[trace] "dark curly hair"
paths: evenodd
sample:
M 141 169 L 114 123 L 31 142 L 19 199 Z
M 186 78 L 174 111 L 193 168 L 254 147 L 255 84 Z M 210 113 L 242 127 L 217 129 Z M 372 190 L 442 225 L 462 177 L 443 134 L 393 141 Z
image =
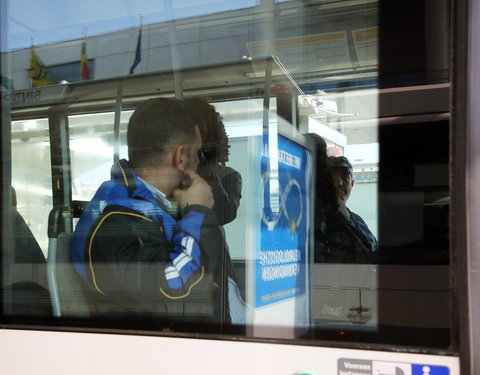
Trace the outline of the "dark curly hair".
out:
M 194 119 L 198 122 L 203 141 L 203 152 L 208 162 L 217 162 L 223 165 L 229 160 L 229 148 L 228 139 L 225 128 L 220 115 L 216 110 L 214 106 L 209 104 L 207 99 L 199 97 L 193 97 L 185 99 L 185 104 Z

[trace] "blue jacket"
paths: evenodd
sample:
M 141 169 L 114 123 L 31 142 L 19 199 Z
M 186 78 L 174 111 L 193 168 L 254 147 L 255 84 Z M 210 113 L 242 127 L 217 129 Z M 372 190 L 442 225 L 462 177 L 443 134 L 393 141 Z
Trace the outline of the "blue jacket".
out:
M 102 184 L 85 210 L 76 227 L 71 246 L 74 265 L 79 275 L 98 298 L 101 310 L 127 312 L 148 311 L 158 313 L 175 314 L 179 302 L 188 304 L 181 307 L 182 315 L 190 313 L 214 317 L 219 306 L 221 278 L 221 261 L 223 246 L 223 239 L 213 211 L 203 206 L 193 205 L 184 210 L 178 220 L 172 216 L 163 202 L 155 197 L 143 182 L 128 166 L 124 159 L 112 167 L 112 178 Z

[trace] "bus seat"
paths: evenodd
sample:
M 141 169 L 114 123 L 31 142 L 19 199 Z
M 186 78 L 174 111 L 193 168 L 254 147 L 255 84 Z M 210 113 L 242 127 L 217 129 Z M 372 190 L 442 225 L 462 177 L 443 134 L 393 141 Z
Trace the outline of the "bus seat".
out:
M 52 312 L 50 296 L 47 286 L 46 260 L 40 247 L 33 234 L 23 218 L 17 210 L 17 202 L 15 189 L 11 186 L 11 200 L 12 204 L 11 209 L 13 235 L 12 252 L 12 256 L 10 264 L 10 271 L 9 284 L 2 289 L 2 294 L 6 297 L 5 301 L 9 301 L 9 311 L 12 315 L 33 316 L 51 316 Z
M 45 256 L 42 251 L 30 229 L 23 218 L 15 208 L 14 210 L 13 215 L 15 249 L 14 256 L 14 263 L 33 263 L 42 264 L 46 262 Z
M 73 233 L 64 232 L 64 228 L 63 207 L 57 207 L 52 209 L 49 216 L 49 228 L 48 232 L 49 242 L 47 267 L 49 287 L 52 298 L 53 315 L 57 317 L 64 316 L 87 316 L 91 315 L 91 308 L 88 299 L 88 294 L 84 286 L 82 281 L 76 272 L 71 261 L 70 252 L 70 243 Z M 74 201 L 71 210 L 73 217 L 79 217 L 86 202 Z
M 47 262 L 42 251 L 32 232 L 23 218 L 17 210 L 17 199 L 15 189 L 11 187 L 12 217 L 13 221 L 14 241 L 14 263 L 37 263 L 41 264 Z
M 52 316 L 52 308 L 49 290 L 36 282 L 30 281 L 18 281 L 2 289 L 2 299 L 6 304 L 8 300 L 10 306 L 9 313 L 15 316 Z

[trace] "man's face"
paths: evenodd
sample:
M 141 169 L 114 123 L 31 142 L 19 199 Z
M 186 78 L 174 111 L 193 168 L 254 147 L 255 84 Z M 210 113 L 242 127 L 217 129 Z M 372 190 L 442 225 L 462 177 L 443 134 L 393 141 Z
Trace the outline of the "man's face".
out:
M 353 176 L 348 167 L 338 166 L 340 167 L 334 167 L 332 172 L 333 176 L 333 182 L 335 187 L 337 191 L 337 196 L 341 202 L 346 203 L 349 197 L 353 187 L 354 183 Z

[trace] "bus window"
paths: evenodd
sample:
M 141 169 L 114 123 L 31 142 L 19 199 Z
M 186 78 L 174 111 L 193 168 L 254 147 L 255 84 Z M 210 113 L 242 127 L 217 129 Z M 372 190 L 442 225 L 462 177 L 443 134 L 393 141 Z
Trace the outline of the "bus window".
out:
M 45 255 L 47 254 L 48 243 L 47 230 L 47 223 L 48 214 L 52 207 L 52 199 L 49 138 L 48 133 L 48 119 L 32 119 L 12 122 L 12 185 L 16 192 L 17 209 L 24 219 L 37 240 Z
M 108 113 L 97 113 L 85 115 L 72 115 L 68 117 L 70 132 L 70 148 L 72 168 L 72 179 L 73 199 L 78 200 L 87 201 L 91 199 L 96 190 L 102 182 L 109 178 L 111 165 L 113 161 L 114 149 L 114 136 L 113 132 L 115 117 L 114 113 L 110 112 Z M 121 157 L 126 157 L 126 143 L 124 139 L 126 135 L 126 125 L 131 114 L 131 111 L 123 111 L 120 120 L 121 133 L 123 141 L 120 150 Z
M 67 329 L 111 330 L 121 329 L 155 335 L 197 335 L 217 338 L 234 337 L 285 342 L 388 348 L 398 344 L 408 348 L 452 351 L 451 294 L 449 256 L 449 69 L 433 59 L 408 55 L 406 72 L 398 72 L 402 60 L 391 47 L 411 43 L 413 51 L 431 50 L 443 56 L 448 41 L 436 37 L 424 23 L 433 22 L 439 30 L 443 24 L 429 18 L 433 7 L 446 20 L 449 12 L 426 1 L 414 7 L 413 27 L 401 27 L 408 37 L 399 44 L 388 43 L 388 38 L 398 34 L 380 14 L 395 18 L 394 5 L 381 8 L 375 0 L 316 1 L 265 1 L 236 4 L 230 1 L 208 1 L 201 6 L 168 2 L 155 6 L 132 1 L 105 11 L 101 22 L 90 13 L 91 0 L 76 10 L 63 3 L 44 9 L 35 4 L 31 13 L 18 2 L 9 2 L 8 50 L 1 50 L 13 64 L 2 66 L 2 102 L 12 133 L 1 140 L 12 150 L 3 184 L 16 188 L 18 209 L 48 259 L 51 317 L 36 324 Z M 221 221 L 217 209 L 231 203 L 229 193 L 235 194 L 232 220 Z M 7 282 L 14 266 L 5 244 L 4 265 Z M 23 319 L 11 310 L 7 294 L 3 319 Z M 387 49 L 392 69 L 386 69 L 381 56 Z M 397 14 L 409 18 L 409 6 Z M 4 232 L 14 233 L 6 220 Z

